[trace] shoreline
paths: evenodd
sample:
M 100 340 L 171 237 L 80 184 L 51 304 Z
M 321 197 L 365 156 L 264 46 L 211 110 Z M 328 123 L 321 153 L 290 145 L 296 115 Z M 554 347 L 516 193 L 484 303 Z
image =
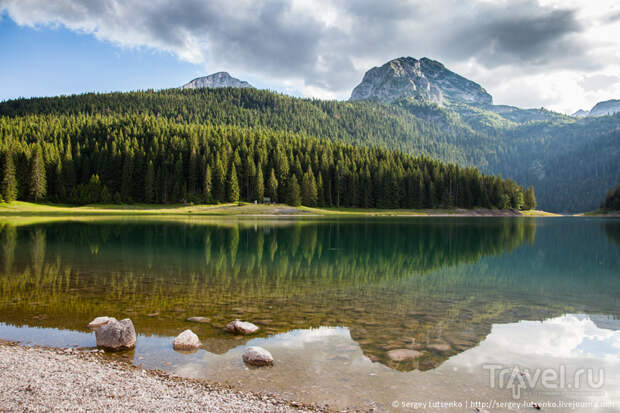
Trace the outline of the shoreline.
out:
M 231 386 L 204 380 L 180 377 L 158 370 L 147 370 L 129 363 L 103 358 L 99 350 L 29 346 L 0 339 L 0 369 L 4 372 L 0 376 L 0 402 L 1 410 L 51 411 L 55 410 L 70 411 L 80 410 L 95 411 L 117 411 L 121 410 L 186 412 L 191 411 L 237 412 L 330 412 L 329 408 L 287 400 L 276 395 L 237 390 Z
M 300 206 L 296 207 L 283 204 L 265 204 L 235 203 L 211 205 L 147 205 L 143 204 L 129 205 L 95 205 L 75 206 L 56 204 L 40 204 L 18 201 L 0 204 L 0 217 L 102 217 L 125 216 L 148 217 L 218 217 L 259 218 L 327 218 L 366 217 L 555 217 L 568 216 L 537 210 L 522 211 L 510 210 L 498 210 L 481 208 L 465 209 L 458 208 L 450 209 L 373 209 L 351 208 L 325 208 Z

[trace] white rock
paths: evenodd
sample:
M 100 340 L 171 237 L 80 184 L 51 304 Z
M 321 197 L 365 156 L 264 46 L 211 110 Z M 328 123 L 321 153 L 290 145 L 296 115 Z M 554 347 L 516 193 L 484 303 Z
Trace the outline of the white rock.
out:
M 261 366 L 272 365 L 274 361 L 273 357 L 270 352 L 265 349 L 261 347 L 256 346 L 252 346 L 247 348 L 244 352 L 242 356 L 243 361 L 248 364 L 255 366 Z
M 97 317 L 88 324 L 88 327 L 92 330 L 96 330 L 100 327 L 108 323 L 108 322 L 113 320 L 116 321 L 116 319 L 112 317 L 104 316 L 99 316 L 101 317 Z
M 181 333 L 174 339 L 173 346 L 175 350 L 187 351 L 196 350 L 201 347 L 201 343 L 198 337 L 194 332 L 188 329 Z
M 253 323 L 241 321 L 237 319 L 229 323 L 225 328 L 228 331 L 233 333 L 246 335 L 254 333 L 259 330 L 259 327 L 253 324 Z
M 133 323 L 130 319 L 124 319 L 118 322 L 116 319 L 112 319 L 100 327 L 95 332 L 97 346 L 115 350 L 133 348 L 136 343 L 136 335 Z

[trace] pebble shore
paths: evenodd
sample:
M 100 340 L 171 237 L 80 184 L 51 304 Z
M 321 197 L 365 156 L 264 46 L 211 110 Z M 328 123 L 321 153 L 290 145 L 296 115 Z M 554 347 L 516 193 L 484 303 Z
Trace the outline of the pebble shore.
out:
M 160 372 L 143 370 L 126 363 L 106 360 L 97 354 L 69 349 L 53 349 L 0 343 L 0 412 L 24 411 L 33 412 L 61 411 L 66 412 L 84 411 L 101 412 L 152 412 L 156 411 L 175 412 L 320 412 L 320 408 L 279 399 L 277 397 L 243 392 L 197 380 L 183 379 Z

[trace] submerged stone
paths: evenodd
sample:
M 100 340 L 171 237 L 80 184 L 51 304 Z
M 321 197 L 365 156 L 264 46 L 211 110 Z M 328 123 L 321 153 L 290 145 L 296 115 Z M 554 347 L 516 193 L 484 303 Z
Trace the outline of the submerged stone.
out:
M 186 321 L 190 322 L 203 323 L 210 323 L 211 319 L 209 317 L 197 316 L 195 317 L 189 317 Z
M 403 361 L 420 358 L 424 354 L 420 351 L 409 349 L 396 349 L 386 352 L 389 358 L 394 361 Z

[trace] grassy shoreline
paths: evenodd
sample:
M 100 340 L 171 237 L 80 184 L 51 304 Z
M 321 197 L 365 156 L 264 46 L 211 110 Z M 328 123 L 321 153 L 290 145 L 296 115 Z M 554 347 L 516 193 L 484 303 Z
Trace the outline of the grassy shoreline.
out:
M 443 216 L 500 217 L 504 216 L 515 217 L 521 216 L 530 217 L 545 217 L 562 215 L 536 210 L 527 211 L 497 210 L 479 208 L 473 209 L 374 209 L 348 208 L 314 208 L 302 206 L 296 207 L 283 204 L 273 204 L 269 205 L 245 203 L 234 203 L 211 205 L 186 205 L 116 204 L 78 206 L 58 204 L 39 204 L 20 201 L 0 204 L 0 216 L 65 216 L 69 217 L 80 216 L 213 216 L 258 217 L 262 216 L 302 217 L 439 217 Z

